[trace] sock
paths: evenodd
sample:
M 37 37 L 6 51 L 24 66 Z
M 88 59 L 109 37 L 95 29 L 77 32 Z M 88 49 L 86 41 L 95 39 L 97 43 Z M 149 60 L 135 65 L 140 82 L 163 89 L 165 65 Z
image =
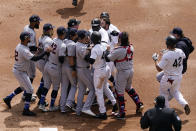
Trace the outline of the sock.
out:
M 11 99 L 16 95 L 22 92 L 23 90 L 19 87 L 15 89 L 13 93 L 12 93 L 8 96 L 6 97 L 10 99 Z
M 55 101 L 57 96 L 58 91 L 54 90 L 53 90 L 51 94 L 51 101 L 50 106 L 54 106 Z
M 44 87 L 43 87 L 41 96 L 40 103 L 42 105 L 44 105 L 45 101 L 45 98 L 48 92 L 48 89 Z
M 24 110 L 29 110 L 31 98 L 32 96 L 32 94 L 28 93 L 26 93 L 25 101 Z

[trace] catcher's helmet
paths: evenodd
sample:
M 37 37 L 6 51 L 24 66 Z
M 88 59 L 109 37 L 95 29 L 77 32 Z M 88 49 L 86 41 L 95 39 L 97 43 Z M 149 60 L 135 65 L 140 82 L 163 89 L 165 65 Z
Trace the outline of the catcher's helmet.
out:
M 107 12 L 103 12 L 100 14 L 100 18 L 109 18 L 109 13 Z
M 91 39 L 92 43 L 97 44 L 99 44 L 101 41 L 101 36 L 100 32 L 96 31 L 94 31 L 91 36 Z
M 101 23 L 99 19 L 98 18 L 94 18 L 91 22 L 91 25 L 94 26 L 100 26 Z
M 177 40 L 175 36 L 171 35 L 169 35 L 166 39 L 166 45 L 169 46 L 173 46 L 171 47 L 175 46 L 175 45 L 177 42 Z

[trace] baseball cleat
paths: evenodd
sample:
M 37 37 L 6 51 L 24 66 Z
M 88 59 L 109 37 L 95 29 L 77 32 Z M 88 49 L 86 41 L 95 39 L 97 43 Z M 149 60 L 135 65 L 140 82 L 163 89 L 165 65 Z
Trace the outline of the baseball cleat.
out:
M 44 107 L 46 106 L 41 104 L 40 103 L 39 108 L 42 112 L 47 112 L 49 110 Z
M 24 108 L 22 115 L 27 116 L 36 116 L 36 113 L 33 112 L 28 109 L 29 110 L 25 110 Z
M 76 109 L 73 107 L 67 104 L 66 103 L 66 107 L 67 107 L 71 110 L 76 112 Z
M 143 103 L 140 103 L 136 110 L 136 114 L 142 114 L 142 112 L 144 108 L 144 107 Z
M 105 113 L 100 113 L 96 115 L 95 118 L 97 118 L 105 120 L 107 119 L 107 114 Z
M 44 102 L 45 107 L 47 107 L 49 105 L 47 101 Z M 37 104 L 39 107 L 40 103 L 40 99 Z
M 58 111 L 59 109 L 59 107 L 57 106 L 50 106 L 49 109 L 50 112 Z
M 190 112 L 190 108 L 188 104 L 186 104 L 184 108 L 186 115 L 189 115 L 191 111 Z
M 34 93 L 31 98 L 31 102 L 35 102 L 37 97 Z M 21 101 L 25 101 L 25 96 L 24 93 L 21 99 L 23 100 Z
M 7 98 L 3 98 L 4 103 L 8 106 L 9 109 L 11 109 L 11 99 L 10 99 L 6 97 Z
M 119 120 L 125 120 L 125 113 L 118 113 L 118 115 L 116 115 L 116 119 Z
M 95 112 L 94 114 L 90 109 L 88 110 L 82 110 L 83 113 L 91 116 L 96 116 Z
M 117 103 L 113 105 L 112 111 L 112 115 L 115 115 L 117 110 L 118 110 L 118 108 Z

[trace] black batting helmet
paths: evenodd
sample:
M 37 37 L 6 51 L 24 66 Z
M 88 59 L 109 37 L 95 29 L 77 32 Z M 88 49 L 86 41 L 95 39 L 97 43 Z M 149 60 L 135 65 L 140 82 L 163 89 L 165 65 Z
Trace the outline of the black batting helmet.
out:
M 100 26 L 101 22 L 98 18 L 94 18 L 91 22 L 92 27 L 95 26 Z
M 93 31 L 92 35 L 91 33 L 91 39 L 92 43 L 96 44 L 100 44 L 101 40 L 101 36 L 100 32 L 96 31 Z
M 176 37 L 172 35 L 169 35 L 166 39 L 166 45 L 169 46 L 174 47 L 176 45 L 177 41 Z
M 110 18 L 109 13 L 107 12 L 102 12 L 100 15 L 101 20 L 103 18 Z

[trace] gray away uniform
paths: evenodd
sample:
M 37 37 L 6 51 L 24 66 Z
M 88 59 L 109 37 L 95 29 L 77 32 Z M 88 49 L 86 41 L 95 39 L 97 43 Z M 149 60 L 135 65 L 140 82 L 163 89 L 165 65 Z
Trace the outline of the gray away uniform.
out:
M 60 104 L 61 110 L 62 112 L 65 108 L 65 104 L 66 105 L 70 107 L 73 107 L 73 103 L 75 100 L 75 95 L 77 88 L 77 83 L 76 78 L 72 77 L 72 68 L 70 68 L 69 61 L 69 56 L 73 56 L 75 57 L 76 55 L 75 42 L 71 40 L 64 40 L 65 46 L 64 44 L 64 48 L 61 49 L 60 57 L 61 56 L 65 56 L 65 59 L 63 64 L 62 65 L 62 84 L 61 97 Z M 67 98 L 67 91 L 69 83 L 70 82 L 71 84 L 71 91 L 70 89 L 69 93 Z
M 132 58 L 130 60 L 125 60 L 125 56 L 127 55 L 127 51 L 128 45 L 126 48 L 120 47 L 117 48 L 112 51 L 108 56 L 109 60 L 114 61 L 115 63 L 116 68 L 117 70 L 116 79 L 116 83 L 115 87 L 117 91 L 118 94 L 123 95 L 125 91 L 125 89 L 128 90 L 132 89 L 131 88 L 133 73 L 133 62 Z M 132 55 L 134 48 L 133 50 L 133 46 L 130 47 L 132 53 L 129 55 L 131 55 L 130 57 L 132 57 Z M 129 57 L 127 58 L 129 59 Z
M 78 85 L 79 91 L 78 89 L 77 105 L 76 109 L 78 114 L 82 110 L 89 110 L 92 104 L 95 97 L 95 92 L 93 84 L 93 73 L 91 69 L 90 68 L 90 64 L 84 60 L 84 58 L 86 54 L 87 45 L 79 42 L 77 42 L 76 45 L 76 59 L 77 71 Z M 85 93 L 87 87 L 89 89 L 89 93 L 87 97 L 86 101 L 83 107 L 82 108 L 84 95 Z

